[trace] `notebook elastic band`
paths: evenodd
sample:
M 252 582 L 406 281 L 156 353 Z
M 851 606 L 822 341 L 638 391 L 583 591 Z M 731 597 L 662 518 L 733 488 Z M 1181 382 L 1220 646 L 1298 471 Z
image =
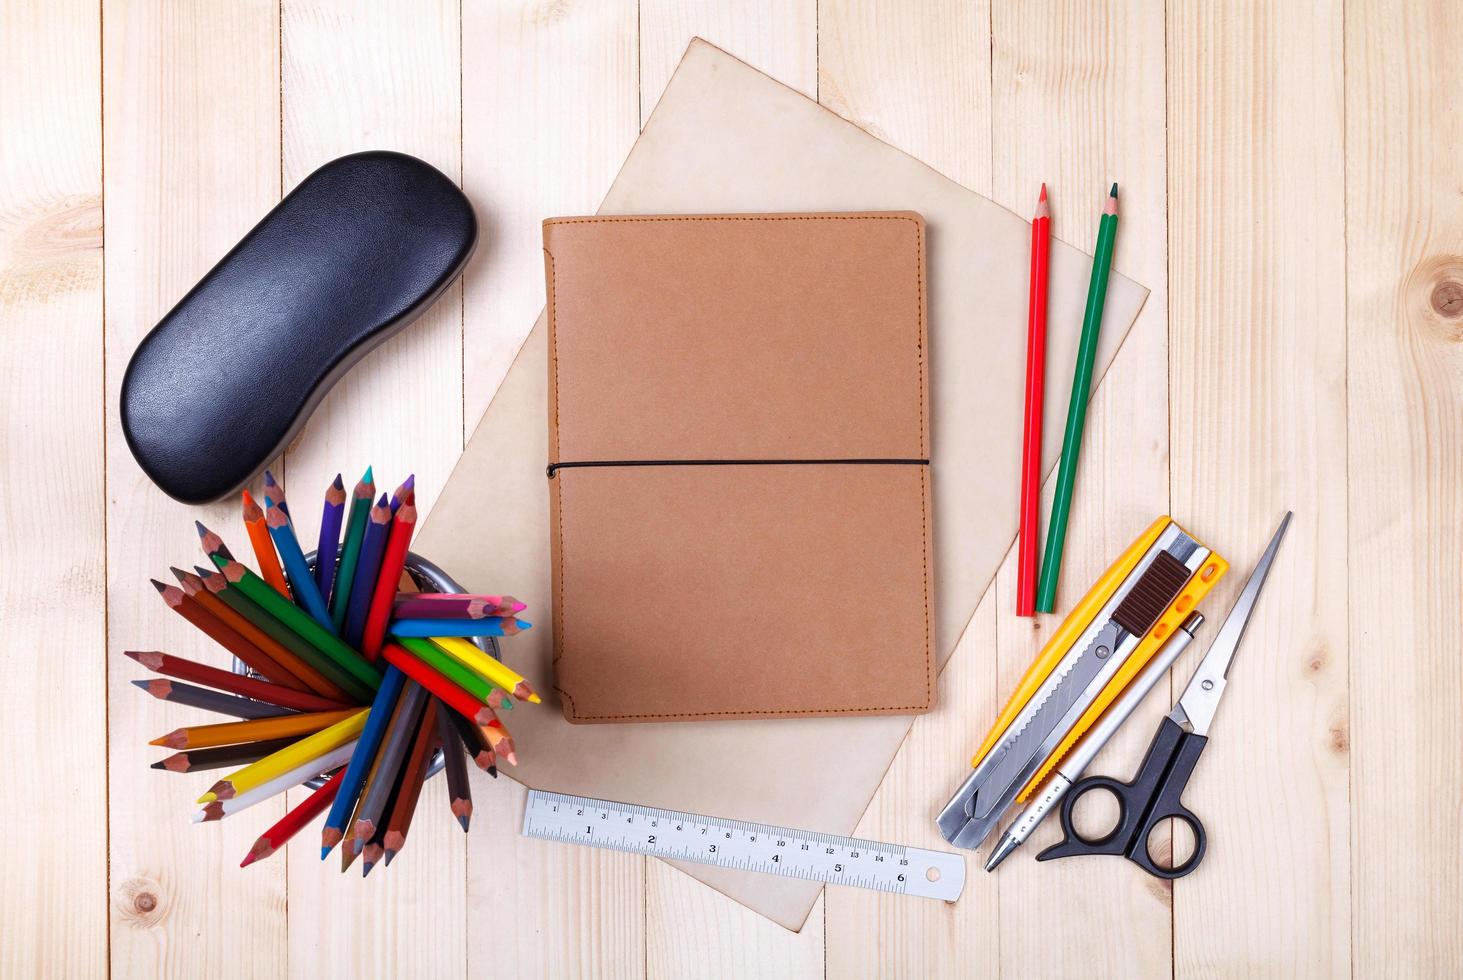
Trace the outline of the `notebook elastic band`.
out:
M 931 460 L 912 458 L 840 458 L 836 459 L 698 459 L 676 460 L 607 460 L 569 461 L 549 464 L 546 471 L 548 478 L 553 478 L 557 470 L 570 468 L 591 467 L 683 466 L 738 466 L 761 465 L 911 465 L 928 466 Z

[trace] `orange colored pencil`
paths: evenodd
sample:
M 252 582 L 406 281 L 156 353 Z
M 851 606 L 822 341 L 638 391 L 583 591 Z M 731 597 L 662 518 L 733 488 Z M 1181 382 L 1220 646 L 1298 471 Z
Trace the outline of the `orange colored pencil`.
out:
M 398 509 L 395 513 L 367 614 L 361 642 L 361 652 L 373 661 L 378 658 L 385 636 L 417 517 L 414 501 L 414 490 L 407 490 Z
M 287 598 L 291 596 L 274 544 L 270 535 L 264 511 L 254 500 L 247 489 L 242 492 L 243 506 L 243 518 L 260 570 L 261 577 L 278 592 Z
M 337 711 L 294 714 L 246 721 L 184 727 L 153 740 L 148 744 L 177 749 L 188 749 L 236 744 L 267 739 L 309 735 L 360 713 L 362 708 L 356 707 Z
M 517 761 L 514 742 L 507 729 L 500 720 L 494 719 L 479 726 L 497 756 L 503 759 L 511 765 L 516 765 Z

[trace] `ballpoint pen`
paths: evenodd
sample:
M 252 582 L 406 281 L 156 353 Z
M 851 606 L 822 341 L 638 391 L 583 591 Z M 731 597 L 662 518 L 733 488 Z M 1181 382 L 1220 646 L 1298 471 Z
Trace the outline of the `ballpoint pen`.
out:
M 988 857 L 984 869 L 992 871 L 1028 838 L 1045 817 L 1058 803 L 1112 736 L 1183 653 L 1205 618 L 1196 612 L 1189 615 L 1155 657 L 1102 716 L 1100 720 L 1060 762 L 1041 791 L 1006 830 Z

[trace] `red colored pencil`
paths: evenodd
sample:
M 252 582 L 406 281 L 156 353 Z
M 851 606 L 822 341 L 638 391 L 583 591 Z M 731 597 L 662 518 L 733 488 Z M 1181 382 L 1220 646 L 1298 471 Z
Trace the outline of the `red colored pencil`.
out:
M 244 675 L 198 663 L 157 651 L 126 651 L 124 655 L 154 672 L 293 710 L 311 712 L 339 710 L 350 706 L 306 692 L 297 691 Z
M 395 513 L 369 607 L 360 645 L 361 652 L 372 661 L 378 658 L 394 603 L 398 584 L 402 575 L 417 515 L 414 503 L 414 490 L 407 490 L 398 509 Z
M 480 725 L 484 725 L 496 720 L 496 714 L 486 705 L 457 684 L 442 675 L 395 643 L 387 642 L 382 649 L 382 655 L 385 659 L 442 701 L 450 708 Z
M 1017 616 L 1034 616 L 1038 569 L 1038 537 L 1040 521 L 1042 434 L 1050 233 L 1050 214 L 1046 188 L 1043 183 L 1032 226 L 1029 290 L 1028 341 L 1023 438 L 1017 596 Z
M 325 784 L 315 791 L 304 801 L 292 809 L 258 838 L 239 866 L 243 867 L 268 857 L 281 848 L 294 836 L 332 803 L 344 780 L 345 768 L 341 767 Z

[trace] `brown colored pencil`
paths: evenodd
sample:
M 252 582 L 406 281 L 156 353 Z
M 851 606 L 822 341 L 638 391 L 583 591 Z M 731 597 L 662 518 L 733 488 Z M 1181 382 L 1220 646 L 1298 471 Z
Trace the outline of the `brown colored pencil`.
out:
M 183 727 L 150 741 L 150 744 L 176 749 L 220 746 L 280 737 L 297 737 L 312 734 L 358 713 L 361 709 L 354 708 L 340 711 L 301 713 L 269 718 L 227 723 Z
M 197 602 L 203 609 L 258 648 L 268 659 L 269 670 L 255 669 L 275 684 L 306 692 L 312 691 L 311 686 L 291 669 L 290 664 L 280 659 L 282 655 L 292 662 L 297 662 L 298 658 L 271 637 L 217 597 L 206 586 L 201 576 L 174 567 L 169 569 L 175 575 L 185 595 Z
M 294 686 L 304 690 L 304 685 L 273 660 L 267 653 L 217 617 L 194 598 L 187 595 L 180 587 L 167 585 L 154 579 L 150 580 L 167 605 L 200 630 L 254 670 L 282 686 Z M 286 684 L 280 678 L 288 678 L 290 683 Z
M 216 570 L 195 566 L 195 571 L 200 577 L 208 593 L 271 641 L 272 645 L 264 648 L 284 667 L 306 684 L 312 691 L 328 699 L 349 703 L 353 702 L 352 696 L 314 665 L 315 660 L 325 658 L 313 646 L 262 610 L 240 591 L 232 588 L 226 577 Z
M 455 711 L 448 710 L 446 713 L 467 753 L 479 768 L 497 778 L 496 754 L 483 731 L 469 719 Z
M 243 719 L 271 717 L 292 713 L 292 709 L 195 686 L 163 678 L 148 680 L 135 680 L 131 682 L 157 699 Z
M 384 859 L 387 865 L 403 847 L 419 798 L 433 750 L 437 743 L 437 699 L 429 698 L 405 764 L 396 797 L 387 811 L 383 837 Z
M 155 672 L 282 707 L 305 712 L 333 711 L 349 707 L 348 703 L 337 702 L 309 693 L 286 688 L 231 671 L 205 665 L 157 651 L 126 651 L 124 655 Z
M 193 772 L 235 767 L 249 764 L 267 757 L 297 741 L 297 737 L 283 737 L 242 744 L 178 752 L 152 764 L 151 768 L 179 773 Z
M 218 553 L 231 560 L 233 556 L 218 534 L 210 530 L 200 522 L 195 520 L 195 526 L 205 555 L 211 556 Z
M 465 832 L 468 830 L 473 810 L 470 785 L 466 768 L 466 757 L 467 747 L 455 730 L 450 717 L 451 711 L 434 698 L 433 702 L 437 707 L 435 719 L 439 744 L 442 750 L 451 811 Z

